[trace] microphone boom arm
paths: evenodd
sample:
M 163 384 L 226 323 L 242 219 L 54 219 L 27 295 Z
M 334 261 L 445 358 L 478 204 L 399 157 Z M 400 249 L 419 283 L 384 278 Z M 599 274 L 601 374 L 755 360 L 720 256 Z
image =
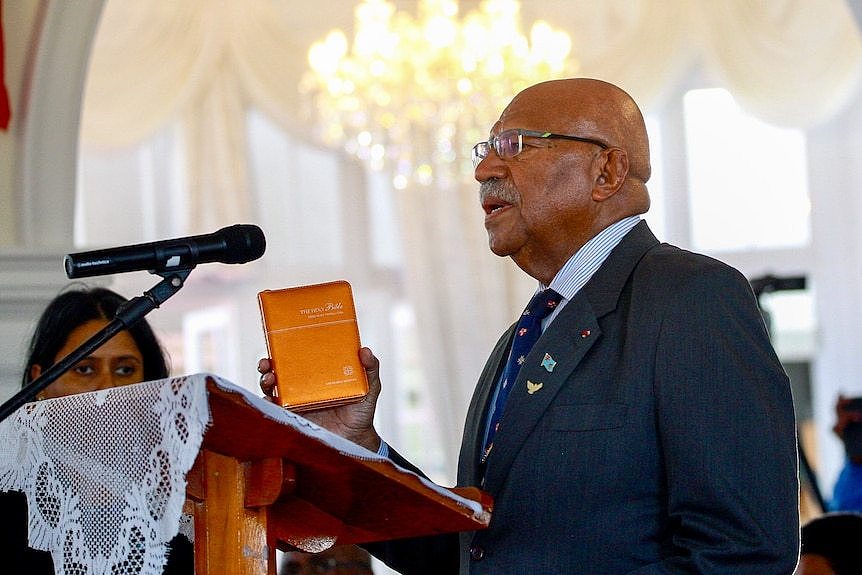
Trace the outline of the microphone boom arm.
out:
M 137 296 L 118 308 L 114 318 L 103 328 L 82 344 L 44 372 L 36 379 L 0 406 L 0 422 L 2 422 L 23 405 L 31 401 L 43 390 L 84 358 L 100 347 L 118 333 L 131 327 L 181 289 L 192 268 L 158 273 L 164 279 L 141 296 Z

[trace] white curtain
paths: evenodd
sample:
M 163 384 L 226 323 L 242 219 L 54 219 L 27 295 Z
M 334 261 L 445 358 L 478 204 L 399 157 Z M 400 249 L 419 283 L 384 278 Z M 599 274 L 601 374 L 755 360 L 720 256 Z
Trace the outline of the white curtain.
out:
M 525 25 L 540 17 L 571 33 L 582 74 L 607 79 L 626 87 L 646 109 L 658 101 L 669 82 L 695 61 L 704 61 L 747 110 L 772 123 L 806 128 L 830 117 L 846 103 L 858 85 L 862 45 L 852 14 L 843 0 L 722 0 L 617 0 L 613 1 L 567 0 L 560 2 L 524 3 L 522 10 Z M 111 147 L 130 145 L 156 132 L 167 122 L 208 109 L 213 111 L 189 146 L 203 146 L 225 134 L 235 138 L 246 105 L 254 104 L 290 131 L 302 126 L 298 85 L 306 66 L 307 46 L 297 39 L 299 30 L 315 22 L 322 38 L 331 24 L 325 17 L 330 12 L 337 21 L 350 20 L 354 0 L 340 0 L 320 3 L 267 0 L 201 0 L 136 2 L 132 0 L 107 0 L 88 75 L 81 142 L 88 146 Z M 235 160 L 221 167 L 219 145 L 211 145 L 211 152 L 196 150 L 191 155 L 205 159 L 223 175 L 232 170 L 231 186 L 244 181 L 244 162 Z M 195 198 L 244 192 L 242 186 L 193 192 Z M 216 204 L 232 209 L 243 199 L 217 200 Z M 190 227 L 201 228 L 203 223 L 191 219 Z M 204 186 L 204 182 L 192 181 L 192 187 Z
M 808 127 L 828 119 L 847 101 L 857 87 L 860 69 L 859 33 L 853 15 L 845 3 L 816 0 L 793 0 L 761 2 L 742 0 L 712 2 L 704 1 L 698 28 L 708 41 L 706 47 L 710 64 L 720 73 L 724 84 L 735 96 L 741 106 L 768 122 L 785 126 Z
M 95 44 L 87 83 L 82 128 L 82 145 L 96 149 L 135 145 L 172 121 L 184 126 L 188 162 L 189 232 L 209 231 L 215 226 L 256 218 L 248 181 L 245 138 L 245 110 L 253 104 L 290 133 L 310 134 L 297 88 L 306 65 L 308 26 L 318 26 L 313 38 L 322 38 L 335 22 L 350 22 L 354 1 L 305 2 L 265 0 L 108 0 Z M 541 18 L 571 33 L 581 75 L 599 77 L 622 85 L 647 109 L 660 104 L 664 91 L 687 69 L 699 62 L 730 89 L 742 106 L 769 122 L 806 128 L 834 116 L 856 91 L 862 59 L 862 43 L 852 15 L 843 0 L 613 0 L 554 0 L 522 3 L 523 26 Z M 494 339 L 528 298 L 532 283 L 509 262 L 489 256 L 474 187 L 431 188 L 399 192 L 399 206 L 408 291 L 418 315 L 425 373 L 443 429 L 447 459 L 454 462 L 464 413 L 472 386 Z

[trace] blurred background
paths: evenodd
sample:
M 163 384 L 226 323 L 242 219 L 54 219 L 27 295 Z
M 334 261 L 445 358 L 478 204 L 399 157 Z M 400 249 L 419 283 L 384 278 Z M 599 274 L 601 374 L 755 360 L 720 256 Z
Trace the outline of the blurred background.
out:
M 149 317 L 170 353 L 173 374 L 209 371 L 257 392 L 256 362 L 266 353 L 255 294 L 262 290 L 345 278 L 353 285 L 362 340 L 381 358 L 384 391 L 377 417 L 384 437 L 441 484 L 453 485 L 463 420 L 470 394 L 490 348 L 535 288 L 517 267 L 489 253 L 469 157 L 515 92 L 536 81 L 579 74 L 615 82 L 634 95 L 647 116 L 653 158 L 652 207 L 646 218 L 659 239 L 727 261 L 756 283 L 777 350 L 792 379 L 802 441 L 827 499 L 843 460 L 843 447 L 831 431 L 837 394 L 862 395 L 862 97 L 861 0 L 821 0 L 606 0 L 480 1 L 428 0 L 185 0 L 2 1 L 2 78 L 9 113 L 0 102 L 0 393 L 4 400 L 18 389 L 26 344 L 40 310 L 67 283 L 61 263 L 65 253 L 210 232 L 233 223 L 255 223 L 265 230 L 268 247 L 263 259 L 240 266 L 210 264 L 195 268 L 182 291 Z M 150 288 L 159 278 L 140 272 L 91 280 L 132 297 Z M 820 512 L 811 501 L 803 501 L 804 517 Z

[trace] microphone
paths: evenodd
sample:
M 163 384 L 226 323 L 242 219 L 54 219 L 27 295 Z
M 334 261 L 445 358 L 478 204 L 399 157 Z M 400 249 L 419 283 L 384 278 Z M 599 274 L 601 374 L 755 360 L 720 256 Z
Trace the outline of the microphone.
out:
M 174 270 L 190 269 L 201 263 L 218 262 L 232 264 L 244 263 L 260 258 L 265 251 L 266 241 L 262 230 L 258 226 L 249 224 L 236 224 L 221 229 L 213 233 L 71 254 L 65 255 L 64 264 L 67 278 L 79 278 L 142 270 L 157 273 Z

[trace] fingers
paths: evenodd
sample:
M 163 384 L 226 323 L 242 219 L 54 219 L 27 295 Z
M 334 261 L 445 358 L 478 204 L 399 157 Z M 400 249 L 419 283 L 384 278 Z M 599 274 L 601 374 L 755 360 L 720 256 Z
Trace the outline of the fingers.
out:
M 267 358 L 263 358 L 259 360 L 257 369 L 261 374 L 259 381 L 260 388 L 267 400 L 273 401 L 274 399 L 276 380 L 275 375 L 271 370 L 271 361 Z
M 269 358 L 261 358 L 258 363 L 257 369 L 259 373 L 264 374 L 268 372 L 272 371 L 271 362 Z
M 262 391 L 266 396 L 271 397 L 274 395 L 275 383 L 275 377 L 272 372 L 268 372 L 260 375 L 259 385 Z

